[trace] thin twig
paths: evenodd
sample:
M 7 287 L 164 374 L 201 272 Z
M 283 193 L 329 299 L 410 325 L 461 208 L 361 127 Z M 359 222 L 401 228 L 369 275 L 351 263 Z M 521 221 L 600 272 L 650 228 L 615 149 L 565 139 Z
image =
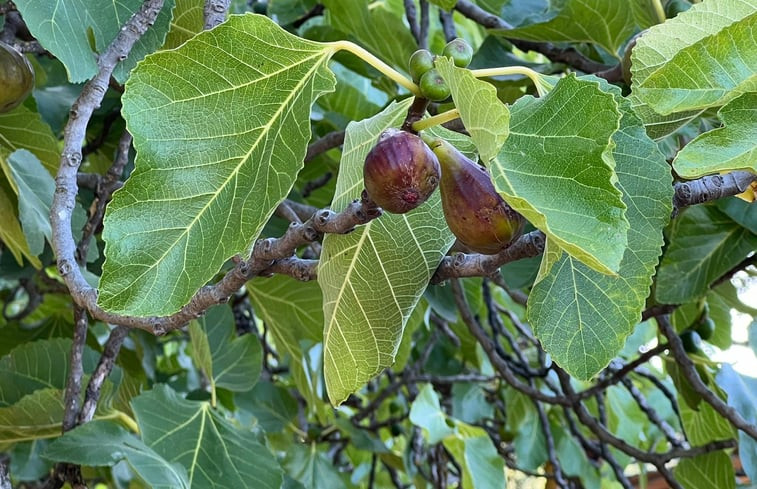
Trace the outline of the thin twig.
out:
M 80 425 L 88 422 L 93 419 L 100 396 L 102 386 L 112 370 L 122 344 L 130 329 L 120 326 L 112 330 L 105 344 L 97 366 L 91 376 L 85 394 L 85 399 L 78 417 L 78 424 Z

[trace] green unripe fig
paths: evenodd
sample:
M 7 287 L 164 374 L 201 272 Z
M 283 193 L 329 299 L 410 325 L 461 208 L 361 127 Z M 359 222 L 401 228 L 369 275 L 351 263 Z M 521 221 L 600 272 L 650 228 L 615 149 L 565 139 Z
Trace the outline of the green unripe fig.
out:
M 665 13 L 667 18 L 672 18 L 676 16 L 680 13 L 684 12 L 691 8 L 692 4 L 685 0 L 669 0 L 665 6 Z
M 403 434 L 404 431 L 402 427 L 399 423 L 393 423 L 390 427 L 390 431 L 393 437 L 397 437 Z
M 438 157 L 442 170 L 442 176 L 440 186 L 442 205 L 445 219 L 450 229 L 458 240 L 473 251 L 485 254 L 495 254 L 505 248 L 523 232 L 524 218 L 512 209 L 496 191 L 486 169 L 469 159 L 450 144 L 443 140 L 438 139 L 431 143 L 431 148 Z
M 423 75 L 434 67 L 434 57 L 431 52 L 425 49 L 420 49 L 413 53 L 410 58 L 409 61 L 408 69 L 413 81 L 417 83 Z
M 455 66 L 463 68 L 467 67 L 472 60 L 473 54 L 473 49 L 468 43 L 468 42 L 461 38 L 456 38 L 446 44 L 441 55 L 452 58 Z
M 22 103 L 31 92 L 34 86 L 34 72 L 32 67 L 28 60 L 24 56 L 11 46 L 4 43 L 0 42 L 0 113 L 8 112 Z
M 439 102 L 447 99 L 450 95 L 450 88 L 436 69 L 432 69 L 423 74 L 419 83 L 419 87 L 422 95 L 426 98 L 432 101 Z
M 680 334 L 680 338 L 683 344 L 684 350 L 688 353 L 697 353 L 701 351 L 701 337 L 696 331 L 692 330 L 687 330 Z
M 426 201 L 437 187 L 440 179 L 440 167 L 436 156 L 420 137 L 409 132 L 391 128 L 384 131 L 379 137 L 378 142 L 367 155 L 364 166 L 364 183 L 368 196 L 378 205 L 388 212 L 399 214 L 405 213 L 419 206 Z
M 703 317 L 696 325 L 693 329 L 698 333 L 702 340 L 709 340 L 714 333 L 716 327 L 715 323 L 711 318 L 707 317 Z

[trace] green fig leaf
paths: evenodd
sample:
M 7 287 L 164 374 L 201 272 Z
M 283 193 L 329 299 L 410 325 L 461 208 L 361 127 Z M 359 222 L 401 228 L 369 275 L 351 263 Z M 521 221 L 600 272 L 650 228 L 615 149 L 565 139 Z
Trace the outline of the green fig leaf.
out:
M 327 234 L 324 239 L 318 273 L 318 282 L 323 292 L 324 328 L 324 375 L 329 398 L 334 405 L 339 404 L 374 376 L 393 363 L 406 322 L 424 291 L 431 276 L 454 239 L 446 226 L 438 193 L 434 193 L 426 203 L 407 214 L 397 215 L 387 213 L 346 235 Z M 410 104 L 410 98 L 400 103 L 394 103 L 375 117 L 348 125 L 334 200 L 332 206 L 337 212 L 360 196 L 363 189 L 363 165 L 366 156 L 384 129 L 399 126 Z
M 406 25 L 403 18 L 387 6 L 385 2 L 377 2 L 369 7 L 368 2 L 360 1 L 323 0 L 322 4 L 327 8 L 332 26 L 346 34 L 353 36 L 362 45 L 383 60 L 404 70 L 411 55 L 415 50 L 416 42 Z
M 64 410 L 63 399 L 63 391 L 55 388 L 43 388 L 35 391 L 23 397 L 13 405 L 0 408 L 0 447 L 4 444 L 8 443 L 12 444 L 32 440 L 58 437 L 61 433 Z
M 596 270 L 609 274 L 616 274 L 627 245 L 628 224 L 621 192 L 613 185 L 617 178 L 612 167 L 613 135 L 618 128 L 620 117 L 617 103 L 612 95 L 601 91 L 597 82 L 577 79 L 574 75 L 560 80 L 553 90 L 540 99 L 527 96 L 518 100 L 511 108 L 510 134 L 498 156 L 491 163 L 490 170 L 495 187 L 510 205 L 567 252 Z
M 58 148 L 58 142 L 50 127 L 42 120 L 39 113 L 33 111 L 23 104 L 8 113 L 0 113 L 0 148 L 6 148 L 9 154 L 18 149 L 27 149 L 36 156 L 51 175 L 56 175 L 60 159 L 60 152 Z
M 176 0 L 176 6 L 174 9 L 169 31 L 163 44 L 162 49 L 172 49 L 179 46 L 204 29 L 204 3 L 197 0 Z
M 300 39 L 282 30 L 267 17 L 251 14 L 233 17 L 215 29 L 201 33 L 175 50 L 156 53 L 144 60 L 132 74 L 123 97 L 123 111 L 137 151 L 136 168 L 122 189 L 115 193 L 106 213 L 103 234 L 106 258 L 100 283 L 99 305 L 110 312 L 140 316 L 167 315 L 177 311 L 188 302 L 194 293 L 214 276 L 226 260 L 237 254 L 248 255 L 253 243 L 278 204 L 287 196 L 301 168 L 310 134 L 309 113 L 315 98 L 334 88 L 334 78 L 326 63 L 335 50 L 332 46 Z M 205 111 L 207 118 L 186 117 L 188 112 Z
M 634 32 L 635 24 L 629 2 L 623 1 L 591 0 L 565 0 L 561 3 L 562 7 L 556 15 L 543 22 L 518 27 L 514 29 L 501 30 L 492 32 L 510 38 L 530 40 L 540 42 L 548 41 L 553 42 L 588 42 L 597 44 L 613 55 L 620 59 L 619 49 Z
M 757 91 L 739 96 L 720 109 L 719 116 L 724 126 L 700 135 L 686 145 L 677 155 L 673 163 L 675 170 L 681 177 L 692 179 L 709 174 L 733 170 L 748 170 L 757 173 Z
M 691 489 L 708 489 L 716 487 L 720 489 L 735 489 L 735 476 L 732 462 L 730 456 L 723 450 L 690 458 L 682 459 L 673 471 L 675 478 L 684 487 Z
M 757 0 L 723 0 L 719 2 L 702 2 L 660 25 L 654 26 L 638 39 L 631 56 L 632 92 L 655 111 L 663 115 L 686 111 L 699 110 L 722 105 L 746 92 L 757 91 Z
M 253 487 L 263 489 L 279 489 L 282 481 L 282 472 L 273 454 L 256 440 L 256 435 L 251 431 L 235 427 L 206 402 L 196 402 L 183 399 L 167 386 L 157 385 L 152 389 L 133 399 L 132 404 L 143 442 L 162 458 L 172 464 L 177 463 L 186 469 L 189 487 L 201 489 L 212 489 L 218 487 L 218 481 L 223 481 L 227 487 Z
M 40 2 L 35 0 L 20 0 L 15 3 L 31 33 L 42 45 L 64 64 L 70 81 L 76 83 L 86 81 L 97 73 L 96 53 L 102 53 L 116 37 L 123 26 L 142 5 L 142 0 L 53 0 Z M 166 0 L 155 22 L 136 43 L 127 58 L 119 63 L 114 72 L 114 77 L 122 84 L 127 78 L 130 70 L 146 55 L 154 51 L 162 45 L 170 24 L 174 0 Z M 90 47 L 90 35 L 94 36 L 96 52 Z
M 475 78 L 468 69 L 458 68 L 449 58 L 441 57 L 436 60 L 435 66 L 449 87 L 456 107 L 460 113 L 460 117 L 478 150 L 482 161 L 486 164 L 498 154 L 509 134 L 510 111 L 498 98 L 496 89 L 489 83 Z M 486 110 L 480 109 L 486 106 Z
M 178 463 L 170 463 L 147 446 L 134 435 L 112 421 L 94 420 L 66 433 L 48 446 L 44 453 L 44 457 L 51 460 L 91 466 L 111 466 L 125 459 L 134 470 L 152 489 L 189 489 L 190 486 L 185 468 Z
M 676 220 L 670 235 L 670 244 L 666 250 L 658 271 L 656 289 L 657 301 L 668 304 L 680 304 L 700 298 L 706 294 L 711 284 L 757 248 L 757 236 L 722 212 L 715 205 L 698 205 L 687 208 Z
M 614 147 L 613 153 L 619 182 L 631 227 L 628 233 L 628 243 L 616 277 L 599 273 L 565 253 L 553 259 L 551 267 L 534 286 L 528 300 L 528 315 L 535 332 L 544 347 L 563 368 L 579 379 L 589 379 L 603 368 L 622 349 L 626 339 L 639 321 L 661 250 L 663 239 L 661 231 L 668 221 L 672 208 L 672 185 L 669 167 L 653 141 L 647 137 L 640 120 L 635 115 L 626 101 L 621 106 L 623 113 L 620 130 L 613 135 Z
M 40 270 L 42 266 L 38 257 L 30 251 L 27 241 L 19 221 L 16 206 L 16 197 L 12 189 L 5 185 L 0 185 L 0 239 L 14 257 L 19 266 L 23 266 L 23 259 L 26 258 L 33 267 Z M 4 159 L 8 156 L 0 149 L 0 160 Z

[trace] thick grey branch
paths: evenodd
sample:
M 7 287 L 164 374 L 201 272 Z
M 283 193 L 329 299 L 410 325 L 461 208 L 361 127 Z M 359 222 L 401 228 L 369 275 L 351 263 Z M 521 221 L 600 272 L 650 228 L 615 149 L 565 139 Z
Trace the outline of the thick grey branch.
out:
M 738 194 L 745 191 L 757 178 L 757 174 L 745 171 L 734 171 L 724 175 L 717 175 L 707 176 L 691 181 L 676 183 L 674 187 L 674 194 L 673 201 L 675 212 L 685 207 L 710 201 Z
M 206 30 L 211 29 L 222 23 L 226 18 L 227 12 L 230 4 L 230 0 L 206 0 L 204 6 L 204 29 Z

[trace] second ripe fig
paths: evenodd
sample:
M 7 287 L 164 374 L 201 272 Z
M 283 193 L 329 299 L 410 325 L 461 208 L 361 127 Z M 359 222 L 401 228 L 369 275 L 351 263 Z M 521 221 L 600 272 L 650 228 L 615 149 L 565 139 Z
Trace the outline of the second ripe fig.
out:
M 438 157 L 442 170 L 442 176 L 440 186 L 442 204 L 445 219 L 450 229 L 460 242 L 473 251 L 484 254 L 496 254 L 522 234 L 524 223 L 523 217 L 512 209 L 496 191 L 486 170 L 468 158 L 446 141 L 438 139 L 431 143 L 431 148 Z
M 364 167 L 364 183 L 368 196 L 378 205 L 388 212 L 399 214 L 408 212 L 424 203 L 438 186 L 440 175 L 440 167 L 437 158 L 423 140 L 416 135 L 406 131 L 390 128 L 381 134 L 377 143 L 367 155 Z

